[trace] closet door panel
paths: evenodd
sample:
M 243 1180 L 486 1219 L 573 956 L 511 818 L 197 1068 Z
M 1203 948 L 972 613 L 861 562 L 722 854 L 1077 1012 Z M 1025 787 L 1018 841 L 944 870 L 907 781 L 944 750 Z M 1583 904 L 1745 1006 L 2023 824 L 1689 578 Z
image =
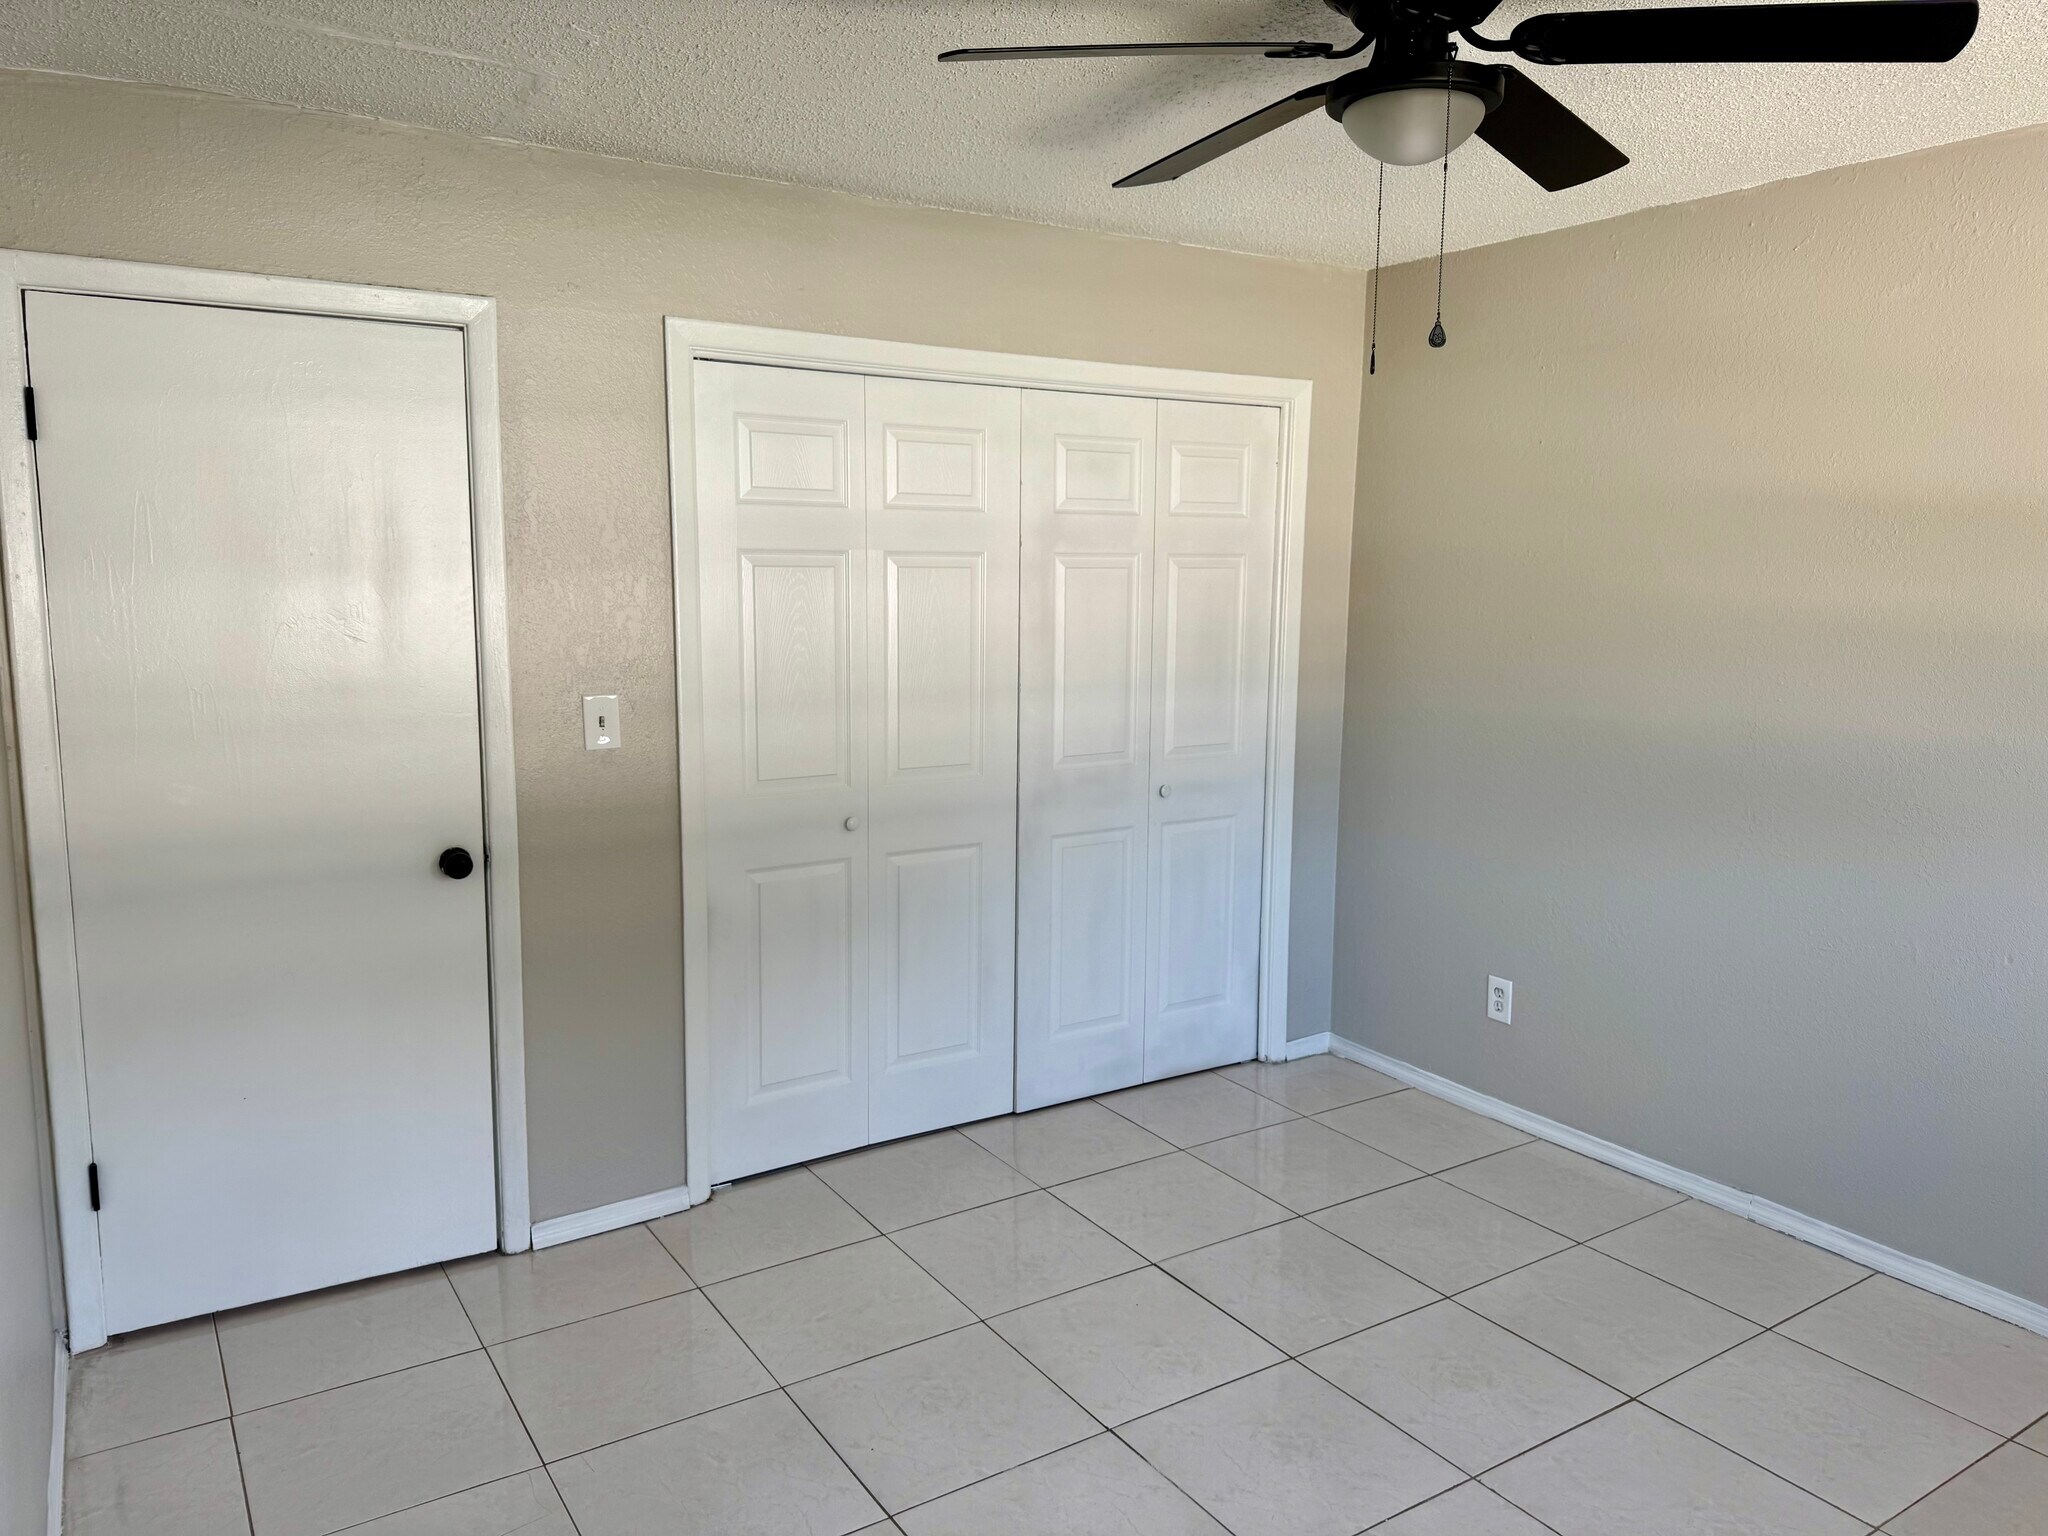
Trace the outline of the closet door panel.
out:
M 696 436 L 706 737 L 713 1180 L 721 1182 L 868 1141 L 870 858 L 860 827 L 868 796 L 866 475 L 860 378 L 785 369 L 702 363 L 697 367 Z
M 1147 1004 L 1148 775 L 1152 680 L 1154 482 L 1158 404 L 1152 400 L 1028 391 L 1024 395 L 1022 639 L 1018 905 L 1018 1109 L 1023 1110 L 1133 1084 L 1141 1080 Z
M 871 724 L 869 774 L 871 1101 L 869 1140 L 878 1141 L 1010 1111 L 1014 1090 L 1019 392 L 978 386 L 873 378 L 865 381 L 869 662 L 864 705 Z
M 1256 1052 L 1266 744 L 1276 527 L 1279 412 L 1271 408 L 1162 400 L 1159 406 L 1156 483 L 1159 506 L 1154 544 L 1153 707 L 1150 714 L 1150 844 L 1148 910 L 1148 1013 L 1142 1075 L 1149 1080 L 1247 1059 Z

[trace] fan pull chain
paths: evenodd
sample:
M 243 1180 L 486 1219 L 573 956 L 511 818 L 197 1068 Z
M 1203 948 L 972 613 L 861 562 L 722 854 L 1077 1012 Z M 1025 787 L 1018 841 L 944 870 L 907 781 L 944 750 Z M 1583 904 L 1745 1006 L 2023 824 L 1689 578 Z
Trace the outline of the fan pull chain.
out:
M 1440 349 L 1447 345 L 1447 335 L 1442 319 L 1449 174 L 1451 149 L 1453 90 L 1453 76 L 1451 66 L 1456 56 L 1456 45 L 1452 43 L 1447 60 L 1445 130 L 1442 194 L 1440 210 L 1439 252 L 1437 274 L 1437 300 L 1435 320 L 1428 337 L 1429 346 Z
M 1382 247 L 1384 196 L 1386 173 L 1385 162 L 1379 163 L 1379 184 L 1375 231 L 1375 257 L 1371 286 L 1369 364 L 1369 375 L 1376 375 L 1376 344 Z

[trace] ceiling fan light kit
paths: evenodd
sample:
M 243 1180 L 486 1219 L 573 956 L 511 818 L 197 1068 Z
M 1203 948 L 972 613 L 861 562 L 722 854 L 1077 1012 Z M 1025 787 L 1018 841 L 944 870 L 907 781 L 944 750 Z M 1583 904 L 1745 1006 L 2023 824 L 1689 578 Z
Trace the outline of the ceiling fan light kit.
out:
M 1448 83 L 1443 70 L 1429 84 L 1401 83 L 1372 85 L 1361 81 L 1359 95 L 1340 94 L 1333 86 L 1326 110 L 1341 123 L 1347 136 L 1366 154 L 1384 164 L 1418 167 L 1446 155 L 1446 96 L 1451 120 L 1448 144 L 1452 152 L 1473 135 L 1489 112 L 1500 105 L 1504 95 L 1499 70 L 1452 65 Z
M 1546 67 L 1592 64 L 1945 63 L 1962 53 L 1980 19 L 1978 0 L 1814 0 L 1810 3 L 1734 4 L 1553 13 L 1525 18 L 1503 39 L 1479 32 L 1500 0 L 1324 0 L 1360 34 L 1349 46 L 1301 40 L 1164 43 L 961 49 L 939 55 L 942 63 L 1148 55 L 1233 54 L 1292 60 L 1341 60 L 1372 50 L 1364 66 L 1281 99 L 1168 154 L 1113 183 L 1120 189 L 1169 182 L 1322 107 L 1361 150 L 1384 165 L 1412 166 L 1444 159 L 1475 136 L 1547 191 L 1561 192 L 1619 171 L 1630 158 L 1526 73 L 1508 65 L 1459 61 L 1456 38 L 1475 49 Z M 1438 318 L 1430 343 L 1442 347 L 1440 240 Z

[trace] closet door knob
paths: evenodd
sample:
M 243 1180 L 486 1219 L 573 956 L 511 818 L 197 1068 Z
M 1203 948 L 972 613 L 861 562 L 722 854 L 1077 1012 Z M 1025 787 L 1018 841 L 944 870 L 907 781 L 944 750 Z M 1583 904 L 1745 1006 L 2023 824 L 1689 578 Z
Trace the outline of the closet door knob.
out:
M 844 822 L 844 826 L 847 831 L 857 831 L 860 826 L 860 818 L 856 815 L 847 817 Z
M 1171 798 L 1172 792 L 1172 786 L 1169 784 L 1161 784 L 1158 789 L 1158 794 L 1160 798 L 1165 799 Z
M 474 870 L 474 859 L 468 851 L 459 847 L 451 847 L 442 852 L 437 862 L 439 870 L 449 878 L 456 880 L 467 878 Z

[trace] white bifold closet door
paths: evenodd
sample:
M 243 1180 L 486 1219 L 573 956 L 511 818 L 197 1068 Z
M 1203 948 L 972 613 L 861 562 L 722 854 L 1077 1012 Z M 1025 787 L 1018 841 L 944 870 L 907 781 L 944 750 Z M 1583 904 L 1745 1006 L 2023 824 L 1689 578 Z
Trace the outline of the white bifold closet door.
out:
M 1017 1108 L 1021 1110 L 1239 1060 L 1256 1054 L 1266 746 L 1277 500 L 1278 410 L 1268 408 L 1029 391 L 1023 405 Z
M 1013 1088 L 1019 398 L 1014 390 L 727 364 L 697 367 L 696 442 L 705 722 L 713 1181 L 1009 1110 Z

